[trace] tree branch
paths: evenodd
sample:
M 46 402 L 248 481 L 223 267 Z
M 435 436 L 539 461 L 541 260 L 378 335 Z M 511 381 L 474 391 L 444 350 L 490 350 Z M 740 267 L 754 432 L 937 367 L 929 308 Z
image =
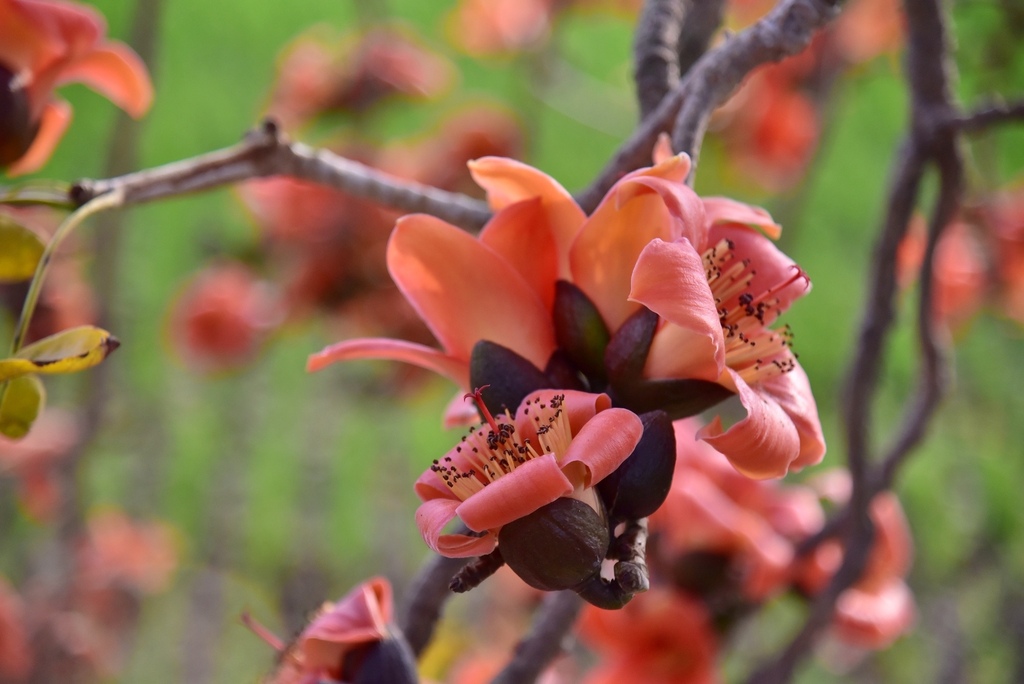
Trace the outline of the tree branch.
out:
M 710 112 L 727 99 L 750 71 L 761 64 L 795 54 L 805 48 L 815 31 L 824 26 L 837 12 L 835 3 L 828 0 L 783 0 L 779 5 L 757 23 L 705 54 L 618 150 L 592 184 L 575 197 L 585 212 L 591 213 L 614 183 L 626 173 L 648 163 L 658 134 L 669 131 L 683 104 L 687 103 L 686 117 L 675 124 L 677 151 L 697 152 Z
M 403 211 L 428 213 L 468 229 L 478 229 L 489 219 L 491 212 L 484 202 L 459 194 L 400 179 L 328 151 L 288 141 L 273 121 L 267 119 L 262 126 L 249 132 L 241 143 L 224 149 L 162 166 L 109 179 L 80 181 L 72 187 L 70 198 L 78 206 L 117 187 L 125 190 L 125 204 L 133 204 L 205 190 L 254 178 L 281 175 L 309 181 L 342 190 Z
M 583 600 L 570 590 L 550 594 L 545 598 L 530 632 L 517 646 L 513 658 L 499 674 L 492 680 L 492 684 L 528 684 L 535 681 L 552 660 L 562 653 L 566 636 L 572 628 L 583 605 Z
M 648 0 L 644 3 L 638 22 L 633 44 L 634 66 L 634 79 L 636 86 L 641 120 L 646 119 L 657 107 L 665 95 L 679 81 L 680 73 L 678 46 L 685 14 L 684 0 Z
M 979 108 L 973 112 L 958 116 L 951 119 L 950 124 L 955 127 L 965 132 L 976 132 L 996 124 L 1011 122 L 1024 119 L 1024 100 L 1008 103 L 993 103 Z
M 465 558 L 450 558 L 434 554 L 423 566 L 408 588 L 408 594 L 403 604 L 400 616 L 397 622 L 415 656 L 419 657 L 431 641 L 435 627 L 445 603 L 452 595 L 449 584 L 454 576 L 467 563 Z

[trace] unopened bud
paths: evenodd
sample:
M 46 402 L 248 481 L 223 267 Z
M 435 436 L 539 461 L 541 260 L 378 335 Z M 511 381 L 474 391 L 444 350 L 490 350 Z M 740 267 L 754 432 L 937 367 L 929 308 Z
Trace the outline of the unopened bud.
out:
M 498 543 L 507 565 L 529 585 L 538 589 L 552 591 L 572 588 L 599 573 L 609 545 L 608 523 L 590 506 L 576 499 L 560 498 L 524 517 L 503 526 L 499 532 Z

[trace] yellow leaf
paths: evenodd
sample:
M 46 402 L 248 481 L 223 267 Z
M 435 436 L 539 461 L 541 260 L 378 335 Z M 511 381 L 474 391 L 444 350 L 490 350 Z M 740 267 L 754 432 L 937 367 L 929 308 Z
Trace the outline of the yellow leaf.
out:
M 35 375 L 27 375 L 8 381 L 0 399 L 0 433 L 11 439 L 20 439 L 28 433 L 45 404 L 46 398 L 45 388 L 39 378 Z
M 81 326 L 60 332 L 37 341 L 23 348 L 13 357 L 0 360 L 0 382 L 33 373 L 56 374 L 72 373 L 87 369 L 100 363 L 120 345 L 119 341 L 108 332 L 93 326 Z
M 0 213 L 0 283 L 10 283 L 23 281 L 32 278 L 45 247 L 41 238 L 32 231 L 16 222 L 8 216 Z

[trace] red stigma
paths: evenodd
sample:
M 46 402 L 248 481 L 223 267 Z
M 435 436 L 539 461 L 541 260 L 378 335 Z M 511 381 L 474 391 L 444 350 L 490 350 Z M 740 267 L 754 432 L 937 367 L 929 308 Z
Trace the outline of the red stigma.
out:
M 469 399 L 473 401 L 495 434 L 500 432 L 497 422 L 486 406 L 482 397 L 482 391 L 491 385 L 483 385 L 464 395 L 464 399 Z

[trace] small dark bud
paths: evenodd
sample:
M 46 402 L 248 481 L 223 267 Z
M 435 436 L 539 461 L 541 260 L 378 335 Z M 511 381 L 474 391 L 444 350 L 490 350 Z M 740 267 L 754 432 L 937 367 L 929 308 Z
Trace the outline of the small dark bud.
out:
M 582 290 L 575 285 L 565 281 L 557 281 L 553 311 L 553 319 L 557 342 L 560 349 L 564 351 L 571 362 L 596 386 L 603 386 L 607 379 L 604 356 L 611 335 L 598 309 Z
M 354 684 L 417 684 L 419 680 L 415 658 L 403 635 L 395 629 L 388 638 L 371 644 L 346 656 L 345 670 L 347 671 L 350 658 L 359 662 L 352 668 L 354 675 L 345 677 L 345 681 L 350 681 Z
M 608 523 L 588 505 L 575 499 L 560 498 L 524 517 L 503 526 L 498 534 L 498 544 L 507 565 L 529 585 L 538 589 L 552 591 L 573 588 L 599 572 L 609 546 Z
M 507 409 L 511 414 L 515 412 L 524 398 L 536 390 L 551 387 L 551 383 L 543 372 L 526 359 L 510 349 L 486 340 L 481 340 L 474 345 L 470 360 L 470 387 L 489 386 L 483 394 L 483 400 L 489 411 L 496 416 L 502 414 Z
M 656 314 L 645 308 L 641 309 L 627 319 L 610 339 L 605 352 L 604 360 L 610 382 L 614 386 L 633 379 L 641 378 L 659 318 Z
M 22 157 L 32 144 L 38 130 L 38 123 L 30 120 L 31 110 L 27 92 L 17 78 L 17 74 L 4 65 L 0 63 L 0 168 L 5 167 Z
M 625 606 L 634 597 L 634 592 L 624 590 L 617 581 L 609 581 L 602 579 L 599 575 L 595 575 L 573 589 L 578 595 L 589 603 L 599 608 L 607 610 L 617 610 Z
M 651 515 L 659 508 L 666 498 L 671 484 L 676 458 L 676 441 L 671 421 L 664 411 L 653 411 L 640 416 L 644 429 L 641 439 L 630 456 L 610 475 L 600 482 L 597 487 L 613 521 L 642 518 Z

